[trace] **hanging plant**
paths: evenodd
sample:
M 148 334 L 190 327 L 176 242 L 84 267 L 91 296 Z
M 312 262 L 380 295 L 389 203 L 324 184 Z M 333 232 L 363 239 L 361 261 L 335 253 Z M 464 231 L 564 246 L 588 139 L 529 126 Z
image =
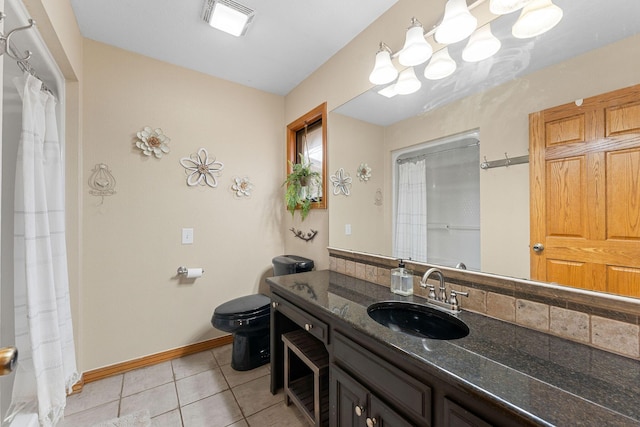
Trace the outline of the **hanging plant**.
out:
M 283 185 L 286 185 L 285 199 L 287 208 L 291 213 L 293 218 L 296 209 L 300 209 L 301 220 L 304 220 L 311 209 L 312 203 L 317 201 L 317 198 L 314 198 L 310 189 L 319 187 L 321 183 L 321 177 L 320 173 L 311 169 L 310 163 L 305 163 L 302 155 L 300 155 L 301 163 L 295 163 L 289 162 L 292 171 L 287 177 Z

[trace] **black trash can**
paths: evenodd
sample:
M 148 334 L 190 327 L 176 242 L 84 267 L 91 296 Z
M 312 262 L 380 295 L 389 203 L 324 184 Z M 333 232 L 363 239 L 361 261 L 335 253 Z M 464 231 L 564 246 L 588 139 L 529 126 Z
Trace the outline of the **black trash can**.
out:
M 283 255 L 272 258 L 274 276 L 286 275 L 291 274 L 312 271 L 314 267 L 314 262 L 313 260 L 295 255 Z

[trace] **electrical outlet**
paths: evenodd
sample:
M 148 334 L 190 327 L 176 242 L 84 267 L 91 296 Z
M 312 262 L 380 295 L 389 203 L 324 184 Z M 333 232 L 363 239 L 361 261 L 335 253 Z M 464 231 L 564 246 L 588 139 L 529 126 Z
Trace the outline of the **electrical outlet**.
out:
M 345 224 L 345 235 L 351 235 L 352 233 L 351 224 Z

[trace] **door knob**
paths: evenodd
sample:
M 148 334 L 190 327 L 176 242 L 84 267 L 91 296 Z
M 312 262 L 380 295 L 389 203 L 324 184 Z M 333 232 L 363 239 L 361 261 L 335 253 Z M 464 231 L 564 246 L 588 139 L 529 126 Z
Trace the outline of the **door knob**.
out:
M 356 405 L 354 411 L 355 409 L 355 414 L 359 417 L 361 417 L 365 410 L 364 406 Z
M 541 253 L 544 249 L 544 245 L 541 243 L 535 243 L 533 247 L 534 252 L 539 253 Z
M 17 362 L 18 356 L 18 351 L 16 347 L 5 347 L 0 349 L 0 375 L 6 375 L 12 372 Z

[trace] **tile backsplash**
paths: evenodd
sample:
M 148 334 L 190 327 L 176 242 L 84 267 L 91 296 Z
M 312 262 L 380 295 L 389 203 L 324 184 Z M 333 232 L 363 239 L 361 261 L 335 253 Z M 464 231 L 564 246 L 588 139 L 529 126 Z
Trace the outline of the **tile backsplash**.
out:
M 460 305 L 464 309 L 595 347 L 603 350 L 640 360 L 640 300 L 604 294 L 525 280 L 497 276 L 461 270 L 442 268 L 448 288 L 470 293 L 468 298 L 461 298 Z M 398 265 L 394 258 L 329 248 L 330 270 L 384 286 L 390 287 L 390 271 Z M 422 263 L 407 262 L 407 268 L 414 271 L 414 294 L 427 298 L 427 290 L 419 286 L 421 277 L 430 265 Z

